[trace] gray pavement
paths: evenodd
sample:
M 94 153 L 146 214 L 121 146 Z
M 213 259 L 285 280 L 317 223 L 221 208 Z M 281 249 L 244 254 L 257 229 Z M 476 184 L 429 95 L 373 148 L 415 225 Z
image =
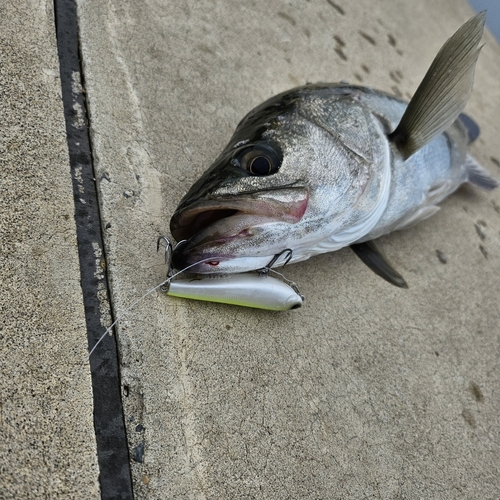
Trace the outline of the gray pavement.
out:
M 2 287 L 0 298 L 1 323 L 0 366 L 0 499 L 42 499 L 99 498 L 98 473 L 92 413 L 92 392 L 87 364 L 83 364 L 87 346 L 75 229 L 73 198 L 61 95 L 52 2 L 2 2 L 0 6 L 0 157 L 1 170 L 0 191 L 0 239 L 1 249 L 0 280 Z
M 442 212 L 414 228 L 383 238 L 382 247 L 411 288 L 398 290 L 374 275 L 347 249 L 286 268 L 286 276 L 298 283 L 307 300 L 301 309 L 282 314 L 170 298 L 154 291 L 121 321 L 118 330 L 124 403 L 136 499 L 205 498 L 497 498 L 500 490 L 500 326 L 500 190 L 488 194 L 464 187 L 443 204 Z M 216 157 L 245 113 L 272 95 L 305 82 L 350 80 L 410 97 L 440 46 L 473 13 L 464 0 L 423 0 L 419 2 L 314 0 L 303 2 L 268 1 L 236 2 L 77 0 L 83 63 L 113 306 L 117 315 L 147 290 L 164 280 L 166 270 L 156 250 L 157 235 L 168 234 L 168 221 L 182 195 Z M 2 133 L 2 295 L 3 329 L 1 391 L 0 498 L 60 498 L 96 498 L 98 490 L 88 370 L 74 378 L 86 346 L 69 173 L 50 4 L 29 8 L 12 4 L 0 7 L 0 65 Z M 480 123 L 482 134 L 472 150 L 477 159 L 500 179 L 500 86 L 500 46 L 486 33 L 468 113 Z
M 301 310 L 280 314 L 171 299 L 156 293 L 146 298 L 119 327 L 123 383 L 129 390 L 124 404 L 131 448 L 145 451 L 132 466 L 136 498 L 494 498 L 500 491 L 499 390 L 500 194 L 463 189 L 446 202 L 440 214 L 413 229 L 384 238 L 383 247 L 410 284 L 409 291 L 395 289 L 372 274 L 348 249 L 287 268 L 287 276 L 299 284 L 308 301 Z M 125 2 L 89 0 L 78 3 L 92 129 L 107 244 L 114 306 L 117 311 L 163 279 L 165 270 L 155 248 L 157 236 L 168 232 L 168 221 L 182 195 L 217 156 L 243 115 L 274 93 L 308 82 L 350 80 L 410 97 L 444 40 L 473 14 L 466 3 L 449 0 L 413 2 L 280 2 Z M 477 159 L 499 177 L 500 49 L 489 33 L 477 69 L 475 90 L 467 111 L 478 120 L 484 133 L 473 149 Z M 444 253 L 447 263 L 441 263 L 435 251 Z

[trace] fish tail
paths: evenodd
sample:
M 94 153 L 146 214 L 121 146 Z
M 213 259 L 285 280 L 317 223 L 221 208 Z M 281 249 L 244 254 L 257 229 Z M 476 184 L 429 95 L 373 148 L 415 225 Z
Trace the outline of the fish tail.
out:
M 465 163 L 466 175 L 467 175 L 466 180 L 469 183 L 481 189 L 489 191 L 494 189 L 498 187 L 499 185 L 498 181 L 491 176 L 481 165 L 474 160 L 471 155 L 467 154 Z

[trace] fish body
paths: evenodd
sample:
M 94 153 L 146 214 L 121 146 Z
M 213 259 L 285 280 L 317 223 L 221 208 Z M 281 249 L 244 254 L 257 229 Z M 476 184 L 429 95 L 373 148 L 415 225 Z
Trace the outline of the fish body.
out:
M 318 84 L 299 87 L 275 96 L 254 109 L 241 121 L 229 143 L 215 162 L 185 195 L 171 220 L 171 233 L 180 242 L 174 253 L 174 264 L 178 269 L 204 260 L 191 269 L 197 273 L 236 273 L 263 268 L 278 254 L 287 249 L 293 250 L 290 262 L 302 261 L 318 254 L 353 245 L 353 249 L 392 231 L 405 228 L 435 213 L 440 202 L 466 181 L 490 190 L 497 184 L 466 152 L 471 136 L 459 115 L 470 94 L 484 18 L 479 15 L 470 20 L 444 45 L 409 105 L 395 96 L 365 87 L 342 84 Z M 362 259 L 377 272 L 379 259 Z M 362 248 L 377 253 L 376 246 Z

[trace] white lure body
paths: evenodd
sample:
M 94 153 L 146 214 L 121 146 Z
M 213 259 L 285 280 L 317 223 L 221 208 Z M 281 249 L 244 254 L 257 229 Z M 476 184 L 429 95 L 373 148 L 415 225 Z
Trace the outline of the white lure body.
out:
M 303 304 L 303 298 L 292 287 L 280 280 L 269 276 L 252 273 L 241 273 L 229 275 L 206 275 L 188 279 L 177 279 L 170 282 L 167 295 L 176 297 L 213 302 L 277 311 L 281 311 L 298 308 Z

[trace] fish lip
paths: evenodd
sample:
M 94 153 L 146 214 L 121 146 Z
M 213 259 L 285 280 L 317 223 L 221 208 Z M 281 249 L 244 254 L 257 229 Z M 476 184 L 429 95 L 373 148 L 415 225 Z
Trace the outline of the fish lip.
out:
M 197 201 L 183 208 L 177 210 L 172 217 L 170 224 L 171 233 L 176 241 L 189 240 L 219 220 L 238 214 L 252 215 L 269 218 L 269 221 L 282 221 L 292 223 L 296 223 L 301 220 L 307 208 L 309 197 L 309 190 L 304 187 L 284 187 L 273 189 L 256 191 L 233 195 L 225 195 Z

